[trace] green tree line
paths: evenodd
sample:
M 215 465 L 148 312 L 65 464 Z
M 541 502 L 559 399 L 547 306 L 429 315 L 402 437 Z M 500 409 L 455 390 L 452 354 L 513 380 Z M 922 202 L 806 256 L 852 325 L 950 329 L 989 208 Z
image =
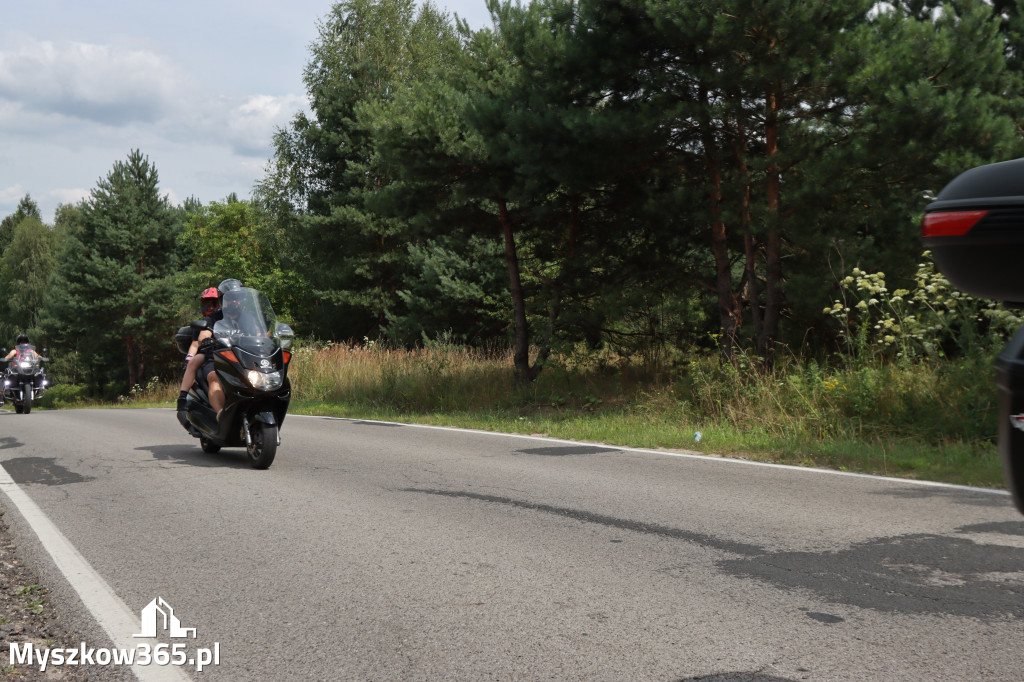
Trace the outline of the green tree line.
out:
M 248 202 L 233 196 L 203 205 L 197 198 L 173 207 L 159 193 L 157 170 L 135 149 L 79 204 L 61 206 L 48 225 L 29 196 L 0 224 L 0 334 L 31 330 L 74 360 L 84 382 L 134 384 L 173 373 L 172 328 L 194 314 L 197 291 L 230 276 L 263 289 L 302 336 L 334 340 L 388 339 L 404 346 L 442 338 L 472 345 L 511 345 L 517 379 L 530 382 L 556 352 L 583 345 L 632 355 L 698 347 L 717 352 L 727 361 L 748 350 L 770 369 L 781 347 L 820 357 L 841 347 L 843 330 L 830 310 L 841 280 L 855 267 L 910 284 L 921 258 L 917 224 L 927 196 L 970 166 L 1022 156 L 1024 13 L 1019 0 L 979 0 L 822 3 L 816 0 L 536 0 L 528 3 L 487 0 L 493 26 L 478 31 L 414 0 L 341 0 L 321 19 L 303 76 L 311 106 L 273 136 L 274 154 Z

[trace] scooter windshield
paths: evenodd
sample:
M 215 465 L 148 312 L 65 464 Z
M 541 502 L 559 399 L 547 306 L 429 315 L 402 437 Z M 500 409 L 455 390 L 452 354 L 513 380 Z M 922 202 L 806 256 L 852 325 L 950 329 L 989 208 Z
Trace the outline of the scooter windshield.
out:
M 262 292 L 249 288 L 243 288 L 238 291 L 229 291 L 224 294 L 222 304 L 223 317 L 214 324 L 213 337 L 229 345 L 264 347 L 268 345 L 276 346 L 280 344 L 276 337 L 277 319 L 269 300 Z

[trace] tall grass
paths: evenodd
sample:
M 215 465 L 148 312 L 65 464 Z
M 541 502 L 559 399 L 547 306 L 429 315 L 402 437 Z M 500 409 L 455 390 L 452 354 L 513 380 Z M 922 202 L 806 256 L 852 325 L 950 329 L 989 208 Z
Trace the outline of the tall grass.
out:
M 415 421 L 549 435 L 624 445 L 686 449 L 775 461 L 992 486 L 1002 485 L 994 443 L 996 397 L 991 359 L 981 358 L 833 366 L 792 358 L 770 373 L 757 372 L 755 363 L 720 364 L 715 357 L 695 357 L 666 366 L 651 367 L 607 354 L 577 353 L 565 356 L 545 368 L 535 383 L 524 388 L 513 385 L 511 352 L 443 346 L 405 350 L 372 344 L 357 346 L 338 345 L 298 350 L 290 371 L 298 410 L 345 416 Z
M 363 346 L 331 345 L 322 349 L 298 349 L 289 370 L 295 398 L 306 402 L 356 406 L 405 412 L 453 412 L 492 408 L 505 402 L 512 393 L 511 355 L 503 352 L 489 352 L 453 346 L 399 350 L 381 344 L 371 343 Z
M 293 388 L 292 412 L 425 423 L 533 434 L 646 448 L 666 448 L 770 461 L 994 487 L 1004 485 L 995 445 L 997 399 L 992 358 L 977 355 L 957 360 L 936 359 L 817 362 L 785 357 L 770 374 L 757 370 L 758 364 L 741 356 L 736 364 L 722 364 L 715 356 L 697 355 L 653 366 L 630 358 L 581 350 L 555 358 L 528 387 L 514 385 L 511 352 L 442 345 L 407 350 L 371 342 L 363 345 L 304 346 L 295 351 L 289 373 Z M 152 384 L 118 399 L 117 406 L 167 405 L 177 396 L 177 385 Z M 53 407 L 73 406 L 72 397 L 57 389 Z
M 996 401 L 993 366 L 990 360 L 975 358 L 956 361 L 939 360 L 910 363 L 882 363 L 852 367 L 829 367 L 813 362 L 790 362 L 772 374 L 762 374 L 704 360 L 691 362 L 688 371 L 679 378 L 678 385 L 697 416 L 738 429 L 755 425 L 774 436 L 790 438 L 796 435 L 816 440 L 842 438 L 911 438 L 934 444 L 957 440 L 988 440 L 994 438 Z

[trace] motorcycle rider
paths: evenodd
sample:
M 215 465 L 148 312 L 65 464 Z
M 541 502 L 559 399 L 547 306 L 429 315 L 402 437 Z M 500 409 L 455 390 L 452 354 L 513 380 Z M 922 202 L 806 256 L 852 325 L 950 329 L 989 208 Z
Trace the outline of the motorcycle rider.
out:
M 2 359 L 5 361 L 16 361 L 21 358 L 26 358 L 37 357 L 44 361 L 48 359 L 39 355 L 36 351 L 34 346 L 30 344 L 29 337 L 25 334 L 20 334 L 16 339 L 15 347 Z M 43 375 L 39 374 L 34 379 L 34 385 L 37 389 L 42 387 Z
M 199 351 L 201 341 L 213 334 L 208 330 L 201 331 L 193 329 L 193 338 L 186 359 L 186 369 L 180 387 L 179 397 L 177 403 L 177 416 L 181 424 L 187 429 L 186 404 L 188 391 L 195 381 L 197 373 L 205 359 L 205 354 Z M 220 293 L 217 288 L 207 287 L 200 295 L 200 305 L 201 311 L 210 327 L 222 317 L 219 300 Z
M 246 295 L 239 290 L 225 292 L 222 302 L 223 317 L 227 328 L 245 336 L 261 336 L 267 325 L 260 325 L 250 311 L 245 308 Z
M 251 313 L 245 310 L 244 303 L 246 296 L 242 289 L 241 283 L 236 280 L 225 280 L 223 284 L 221 308 L 223 322 L 221 326 L 229 330 L 233 330 L 245 335 L 260 335 L 260 329 Z M 215 372 L 212 357 L 208 353 L 202 369 L 206 374 L 209 387 L 209 398 L 211 407 L 216 413 L 219 422 L 225 403 L 225 397 L 221 383 Z M 205 341 L 205 343 L 212 344 L 212 339 Z M 200 345 L 200 351 L 204 351 L 204 346 Z
M 15 358 L 15 356 L 22 357 L 30 357 L 35 356 L 41 358 L 35 350 L 35 347 L 31 345 L 27 335 L 22 334 L 17 337 L 15 347 L 5 356 L 4 360 L 9 361 Z

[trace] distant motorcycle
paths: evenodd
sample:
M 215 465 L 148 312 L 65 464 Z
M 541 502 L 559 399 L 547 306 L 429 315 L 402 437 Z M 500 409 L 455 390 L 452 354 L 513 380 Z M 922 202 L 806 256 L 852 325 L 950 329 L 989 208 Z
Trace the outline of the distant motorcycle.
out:
M 5 371 L 3 375 L 3 400 L 13 402 L 16 414 L 29 414 L 31 410 L 33 401 L 41 398 L 44 394 L 49 382 L 45 375 L 43 364 L 47 359 L 34 353 L 20 353 L 12 359 L 10 366 Z
M 256 469 L 267 469 L 274 460 L 280 440 L 280 429 L 285 418 L 291 395 L 287 373 L 294 334 L 288 325 L 278 322 L 267 296 L 254 289 L 243 288 L 225 296 L 224 317 L 212 324 L 213 348 L 207 352 L 212 355 L 214 369 L 224 390 L 225 406 L 219 420 L 210 403 L 208 382 L 204 370 L 198 373 L 196 382 L 188 393 L 186 408 L 188 431 L 199 440 L 203 452 L 216 453 L 223 447 L 245 446 L 250 464 Z M 191 329 L 209 329 L 209 321 L 204 318 L 178 330 L 176 340 L 179 350 L 186 354 L 192 337 Z M 231 316 L 232 308 L 236 308 L 237 315 Z M 235 297 L 229 304 L 228 296 Z

